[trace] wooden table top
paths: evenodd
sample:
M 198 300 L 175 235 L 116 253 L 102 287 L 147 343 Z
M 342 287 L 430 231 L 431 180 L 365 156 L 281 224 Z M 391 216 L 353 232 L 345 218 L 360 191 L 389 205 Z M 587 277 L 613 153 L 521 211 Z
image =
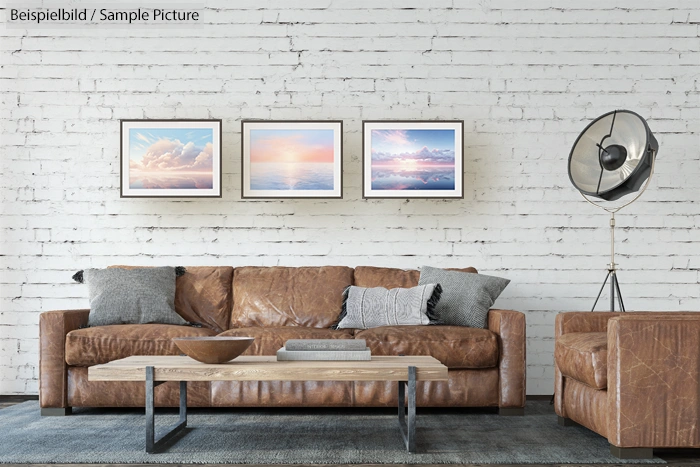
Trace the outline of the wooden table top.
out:
M 432 356 L 373 356 L 371 361 L 277 361 L 275 356 L 242 356 L 223 364 L 207 364 L 198 362 L 186 356 L 133 356 L 88 368 L 88 381 L 145 381 L 145 368 L 153 365 L 155 381 L 408 381 L 408 366 L 416 366 L 417 381 L 446 381 L 448 377 L 448 368 Z

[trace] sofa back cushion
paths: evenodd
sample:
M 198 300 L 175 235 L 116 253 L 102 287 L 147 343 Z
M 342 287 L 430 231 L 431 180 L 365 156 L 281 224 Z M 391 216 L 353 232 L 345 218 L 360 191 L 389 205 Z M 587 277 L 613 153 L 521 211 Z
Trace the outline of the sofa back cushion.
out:
M 228 329 L 232 304 L 232 289 L 233 267 L 199 267 L 188 267 L 185 274 L 177 278 L 176 283 L 175 306 L 176 311 L 188 320 L 202 325 L 217 332 L 221 332 Z
M 378 287 L 382 287 L 390 289 L 395 288 L 408 288 L 417 286 L 420 278 L 420 271 L 416 270 L 407 270 L 392 268 L 388 268 L 365 266 L 357 266 L 354 271 L 354 286 L 369 288 Z M 477 273 L 476 269 L 471 267 L 460 269 L 448 268 L 448 270 L 473 273 Z
M 321 328 L 327 328 L 336 322 L 341 311 L 343 299 L 343 291 L 353 282 L 353 268 L 340 266 L 327 266 L 323 267 L 241 267 L 235 269 L 233 281 L 233 307 L 230 324 L 230 328 L 261 326 L 301 326 Z
M 228 328 L 232 303 L 232 288 L 233 268 L 229 266 L 219 267 L 210 267 L 195 266 L 186 268 L 185 274 L 176 278 L 175 304 L 175 311 L 189 322 L 200 324 L 204 327 L 220 333 Z M 120 266 L 109 267 L 132 269 L 140 266 Z

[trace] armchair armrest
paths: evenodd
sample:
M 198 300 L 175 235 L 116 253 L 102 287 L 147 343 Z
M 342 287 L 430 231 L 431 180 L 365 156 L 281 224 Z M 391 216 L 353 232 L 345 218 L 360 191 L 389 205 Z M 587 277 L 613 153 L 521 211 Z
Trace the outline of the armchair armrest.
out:
M 606 332 L 608 327 L 608 320 L 623 313 L 609 312 L 563 312 L 556 315 L 555 320 L 555 340 L 564 334 L 578 332 Z M 555 382 L 554 399 L 555 412 L 561 417 L 568 418 L 563 401 L 564 385 L 564 378 L 559 369 L 555 360 L 554 369 L 554 378 Z
M 520 408 L 525 406 L 526 370 L 526 342 L 525 315 L 521 312 L 506 310 L 499 310 L 491 309 L 488 315 L 488 329 L 499 335 L 499 408 Z
M 580 332 L 606 332 L 609 319 L 624 314 L 621 312 L 564 312 L 556 315 L 555 322 L 555 338 L 567 333 Z
M 67 391 L 66 384 L 67 367 L 65 361 L 65 338 L 69 332 L 87 324 L 88 320 L 89 310 L 72 310 L 52 311 L 41 313 L 39 325 L 40 329 L 40 351 L 39 372 L 40 404 L 42 408 L 62 408 L 67 406 L 66 395 Z
M 655 313 L 613 317 L 608 323 L 608 438 L 611 444 L 621 447 L 700 447 L 700 432 L 698 428 L 700 413 L 700 313 Z

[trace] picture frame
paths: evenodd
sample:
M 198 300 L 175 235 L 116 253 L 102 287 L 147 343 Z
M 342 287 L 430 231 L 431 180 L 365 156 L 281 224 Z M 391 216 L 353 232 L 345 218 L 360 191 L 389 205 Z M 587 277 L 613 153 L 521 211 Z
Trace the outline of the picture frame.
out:
M 364 120 L 362 124 L 362 183 L 363 199 L 393 199 L 397 198 L 412 199 L 464 199 L 464 120 L 433 121 L 417 120 Z
M 243 199 L 293 199 L 298 198 L 343 199 L 343 121 L 336 120 L 241 120 L 241 195 Z
M 222 198 L 222 119 L 201 120 L 177 119 L 156 120 L 121 119 L 120 124 L 120 198 Z

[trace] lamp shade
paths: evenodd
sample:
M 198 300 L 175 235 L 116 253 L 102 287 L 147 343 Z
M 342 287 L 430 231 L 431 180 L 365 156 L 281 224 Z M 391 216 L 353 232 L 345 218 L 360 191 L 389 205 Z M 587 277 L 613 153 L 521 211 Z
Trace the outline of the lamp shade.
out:
M 615 110 L 599 117 L 588 125 L 575 142 L 569 155 L 568 172 L 572 184 L 582 193 L 608 201 L 614 201 L 621 197 L 639 190 L 644 182 L 650 175 L 653 159 L 658 151 L 658 143 L 644 119 L 636 113 L 626 110 Z

